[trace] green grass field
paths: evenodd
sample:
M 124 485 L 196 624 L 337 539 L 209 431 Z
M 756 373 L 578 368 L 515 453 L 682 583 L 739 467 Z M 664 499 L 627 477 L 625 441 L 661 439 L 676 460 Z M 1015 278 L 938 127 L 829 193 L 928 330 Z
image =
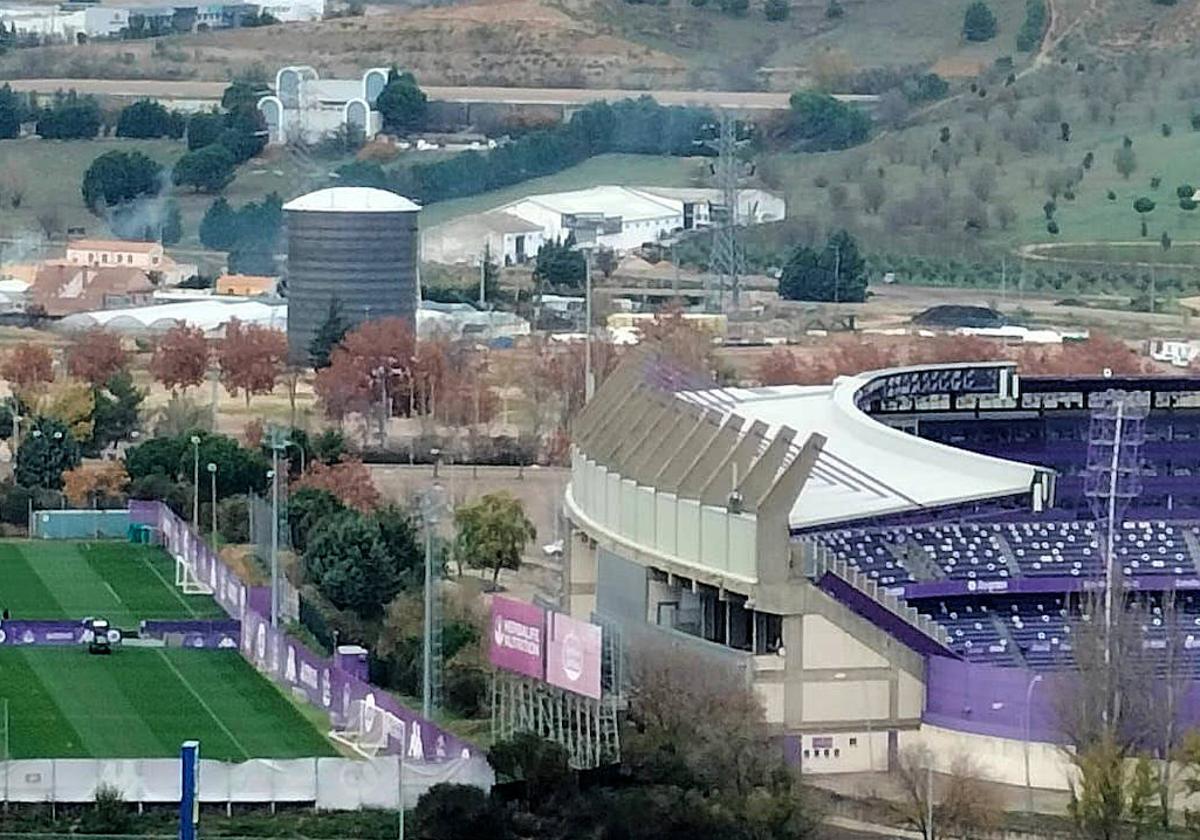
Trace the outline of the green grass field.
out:
M 199 738 L 205 757 L 237 761 L 253 758 L 285 758 L 337 755 L 328 740 L 274 685 L 258 675 L 236 651 L 124 648 L 109 656 L 91 656 L 79 647 L 28 648 L 0 647 L 0 698 L 8 701 L 10 753 L 14 758 L 100 757 L 107 758 L 166 757 L 176 755 L 181 741 Z
M 421 211 L 422 228 L 439 224 L 462 216 L 485 211 L 532 194 L 582 189 L 600 185 L 630 185 L 687 187 L 692 186 L 709 186 L 708 159 L 625 154 L 608 154 L 594 157 L 578 165 L 544 177 L 532 179 L 509 187 L 472 196 L 432 203 Z
M 10 540 L 0 542 L 0 607 L 9 610 L 13 619 L 80 619 L 90 616 L 103 616 L 120 628 L 134 628 L 143 619 L 218 619 L 226 615 L 210 596 L 183 595 L 174 585 L 174 561 L 160 549 L 114 541 L 87 542 Z

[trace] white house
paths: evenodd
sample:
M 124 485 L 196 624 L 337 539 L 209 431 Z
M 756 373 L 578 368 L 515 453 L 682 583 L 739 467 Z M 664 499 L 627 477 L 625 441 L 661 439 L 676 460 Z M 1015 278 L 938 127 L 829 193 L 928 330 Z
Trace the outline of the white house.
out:
M 486 248 L 495 262 L 505 265 L 521 264 L 536 256 L 545 239 L 541 226 L 510 213 L 493 211 L 458 218 L 422 231 L 422 258 L 429 261 L 446 264 L 478 263 Z
M 608 248 L 619 253 L 625 253 L 646 243 L 652 243 L 684 226 L 682 202 L 658 197 L 632 188 L 617 186 L 598 186 L 592 188 L 568 192 L 532 195 L 503 206 L 498 209 L 540 226 L 546 240 L 564 240 L 573 233 L 576 242 L 582 246 Z
M 374 103 L 386 85 L 389 72 L 387 68 L 376 68 L 366 71 L 360 80 L 323 80 L 311 66 L 291 66 L 280 69 L 276 75 L 275 93 L 259 100 L 258 107 L 267 124 L 269 144 L 276 145 L 292 142 L 307 144 L 315 143 L 345 127 L 356 127 L 366 139 L 374 137 L 382 127 L 382 117 L 374 107 Z

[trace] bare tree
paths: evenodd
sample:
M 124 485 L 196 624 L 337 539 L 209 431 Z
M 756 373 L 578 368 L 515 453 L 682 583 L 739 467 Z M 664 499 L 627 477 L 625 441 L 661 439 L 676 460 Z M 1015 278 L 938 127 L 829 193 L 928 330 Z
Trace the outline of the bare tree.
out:
M 859 186 L 862 203 L 867 212 L 871 214 L 877 214 L 886 199 L 886 187 L 883 179 L 877 175 L 871 175 L 862 181 Z
M 899 755 L 895 773 L 901 792 L 901 798 L 893 803 L 897 816 L 928 840 L 935 840 L 939 836 L 970 838 L 987 834 L 999 826 L 1003 812 L 1003 803 L 996 788 L 981 779 L 974 763 L 968 755 L 957 755 L 951 761 L 948 775 L 938 776 L 933 770 L 935 760 L 932 752 L 925 744 L 917 744 L 904 749 Z
M 991 198 L 996 186 L 997 176 L 995 168 L 989 164 L 983 164 L 970 172 L 968 176 L 968 186 L 972 194 L 981 202 L 987 203 Z

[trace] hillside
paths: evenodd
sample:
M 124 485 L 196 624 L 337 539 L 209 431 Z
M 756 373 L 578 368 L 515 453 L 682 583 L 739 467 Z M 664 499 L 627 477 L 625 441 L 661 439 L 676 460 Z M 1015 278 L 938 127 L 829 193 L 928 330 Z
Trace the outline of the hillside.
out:
M 961 33 L 965 0 L 839 0 L 843 15 L 827 17 L 827 0 L 793 0 L 788 20 L 768 22 L 758 0 L 740 18 L 721 13 L 715 0 L 698 9 L 688 0 L 671 0 L 667 5 L 631 4 L 622 0 L 492 0 L 414 9 L 374 5 L 366 16 L 260 29 L 228 30 L 157 39 L 16 50 L 0 58 L 0 77 L 120 78 L 226 80 L 249 69 L 272 73 L 279 65 L 311 63 L 323 74 L 354 76 L 369 66 L 398 64 L 412 70 L 424 84 L 707 89 L 795 89 L 817 76 L 837 79 L 870 68 L 936 67 L 945 75 L 972 75 L 1002 54 L 1012 54 L 1025 0 L 989 0 L 998 20 L 999 36 L 984 44 L 966 44 Z

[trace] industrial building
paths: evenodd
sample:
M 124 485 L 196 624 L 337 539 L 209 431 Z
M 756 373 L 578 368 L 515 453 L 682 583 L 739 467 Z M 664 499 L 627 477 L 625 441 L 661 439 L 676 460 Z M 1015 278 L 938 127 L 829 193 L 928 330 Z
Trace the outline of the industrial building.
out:
M 613 186 L 600 186 L 582 190 L 529 196 L 499 207 L 500 211 L 536 225 L 540 228 L 546 241 L 563 241 L 572 236 L 578 245 L 595 248 L 607 248 L 619 253 L 623 253 L 682 229 L 684 220 L 682 203 L 658 198 L 627 187 Z
M 287 245 L 288 329 L 289 355 L 294 362 L 307 363 L 309 344 L 336 300 L 344 319 L 352 326 L 375 318 L 404 318 L 415 331 L 418 292 L 419 205 L 395 193 L 371 188 L 338 187 L 318 190 L 284 204 Z
M 542 226 L 511 213 L 496 211 L 465 216 L 430 228 L 422 232 L 422 257 L 427 261 L 446 264 L 479 263 L 486 251 L 495 263 L 505 265 L 522 264 L 535 257 L 545 240 Z
M 262 98 L 258 104 L 268 128 L 268 144 L 275 145 L 290 143 L 313 144 L 341 130 L 355 129 L 366 139 L 374 137 L 382 128 L 382 117 L 374 107 L 374 103 L 386 85 L 389 71 L 386 67 L 367 70 L 359 80 L 321 79 L 314 68 L 307 66 L 288 66 L 277 71 L 274 94 Z
M 324 17 L 326 0 L 273 0 L 269 3 L 226 2 L 179 5 L 154 1 L 116 0 L 112 2 L 91 4 L 63 3 L 55 5 L 0 4 L 0 23 L 18 35 L 36 38 L 40 41 L 75 43 L 87 39 L 117 38 L 128 31 L 170 34 L 240 27 L 250 18 L 266 12 L 280 22 L 316 21 Z
M 504 265 L 518 264 L 534 257 L 543 243 L 573 237 L 582 247 L 607 248 L 621 254 L 674 233 L 719 225 L 723 219 L 723 198 L 720 190 L 703 188 L 634 187 L 608 185 L 561 193 L 531 195 L 487 212 L 466 216 L 430 228 L 422 237 L 424 259 L 445 264 L 477 263 L 486 246 Z M 780 221 L 787 215 L 784 199 L 762 189 L 745 189 L 738 192 L 736 223 L 743 226 Z

